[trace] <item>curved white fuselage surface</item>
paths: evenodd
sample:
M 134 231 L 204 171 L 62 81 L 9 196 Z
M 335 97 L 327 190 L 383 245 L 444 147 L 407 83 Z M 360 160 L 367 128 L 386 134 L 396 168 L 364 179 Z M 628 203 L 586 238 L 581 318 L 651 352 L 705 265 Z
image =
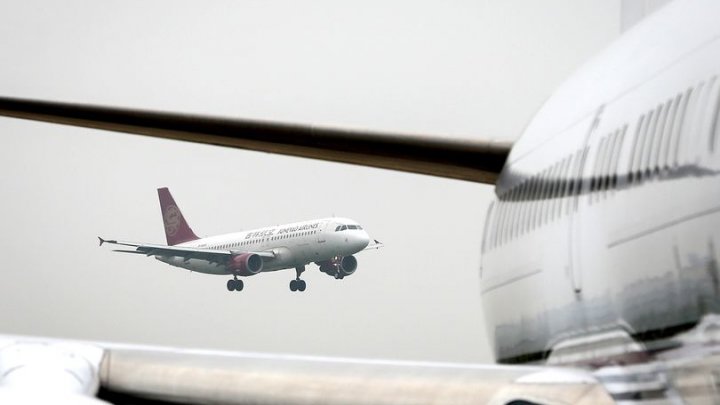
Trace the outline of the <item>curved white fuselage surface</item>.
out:
M 661 345 L 665 339 L 696 324 L 704 315 L 720 311 L 720 271 L 717 264 L 720 233 L 720 82 L 720 3 L 707 0 L 675 2 L 631 31 L 562 86 L 537 115 L 512 150 L 497 186 L 496 198 L 489 209 L 484 233 L 481 276 L 483 301 L 498 361 L 509 363 L 541 361 L 566 342 L 618 331 L 642 343 Z

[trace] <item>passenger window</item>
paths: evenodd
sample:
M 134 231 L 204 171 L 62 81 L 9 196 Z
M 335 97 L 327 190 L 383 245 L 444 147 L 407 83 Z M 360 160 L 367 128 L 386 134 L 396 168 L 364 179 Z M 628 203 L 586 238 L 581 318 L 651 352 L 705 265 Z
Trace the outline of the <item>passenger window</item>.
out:
M 553 195 L 554 175 L 555 167 L 550 165 L 547 172 L 546 185 L 546 190 L 545 197 L 543 202 L 541 220 L 541 225 L 547 223 L 549 219 L 550 208 L 553 202 Z
M 607 182 L 606 182 L 608 170 L 609 163 L 612 158 L 614 150 L 613 151 L 615 139 L 616 132 L 612 132 L 606 136 L 607 140 L 604 154 L 600 169 L 597 187 L 598 191 L 598 200 L 604 197 L 604 191 L 606 187 Z
M 561 160 L 558 173 L 557 180 L 558 189 L 557 190 L 557 200 L 554 209 L 554 218 L 560 218 L 562 211 L 562 207 L 564 194 L 566 187 L 566 183 L 565 181 L 567 170 L 569 166 L 569 160 L 567 156 Z
M 520 195 L 521 190 L 520 188 L 520 184 L 516 184 L 513 188 L 510 195 L 511 223 L 511 228 L 510 230 L 512 239 L 520 235 L 520 214 L 521 210 Z
M 484 225 L 482 240 L 481 245 L 481 253 L 485 253 L 487 248 L 486 243 L 492 240 L 492 236 L 489 237 L 488 233 L 492 231 L 492 227 L 495 221 L 495 213 L 494 211 L 495 201 L 492 201 L 489 206 L 486 216 L 486 221 Z
M 553 201 L 550 208 L 550 220 L 553 221 L 557 219 L 559 214 L 558 212 L 558 208 L 562 203 L 561 196 L 562 198 L 563 184 L 562 179 L 564 174 L 565 168 L 565 157 L 556 163 L 556 171 L 554 177 L 554 182 Z
M 639 159 L 640 149 L 640 141 L 641 135 L 645 127 L 646 123 L 646 117 L 643 113 L 640 117 L 636 126 L 635 135 L 631 152 L 630 156 L 630 160 L 628 166 L 628 179 L 631 184 L 635 180 L 635 175 Z
M 651 156 L 651 161 L 649 162 L 648 173 L 658 174 L 659 170 L 659 160 L 661 152 L 661 144 L 663 140 L 663 136 L 666 131 L 667 122 L 672 100 L 668 100 L 663 107 L 656 132 L 653 137 L 653 140 Z
M 565 172 L 563 175 L 563 200 L 560 204 L 560 217 L 563 213 L 563 205 L 566 204 L 566 198 L 570 196 L 570 188 L 572 184 L 573 155 L 572 153 L 565 158 L 567 162 L 565 166 Z
M 580 153 L 580 157 L 579 157 L 577 177 L 575 181 L 575 195 L 578 198 L 574 198 L 574 210 L 577 212 L 579 205 L 581 193 L 583 193 L 583 190 L 586 186 L 586 182 L 583 177 L 584 177 L 584 173 L 583 173 L 586 160 L 589 153 L 589 146 L 586 146 Z
M 495 204 L 496 209 L 494 211 L 494 216 L 492 226 L 493 224 L 491 235 L 490 249 L 494 249 L 497 245 L 497 239 L 499 231 L 499 220 L 500 210 L 502 206 L 502 203 L 498 198 L 496 206 Z
M 499 197 L 500 203 L 500 211 L 498 223 L 498 234 L 497 232 L 498 237 L 497 244 L 500 245 L 504 243 L 505 231 L 505 223 L 507 215 L 507 201 L 506 196 L 504 193 Z
M 533 207 L 537 183 L 536 176 L 534 176 L 526 180 L 526 200 L 522 208 L 521 225 L 523 233 L 529 232 L 531 228 L 530 220 L 532 207 Z
M 669 101 L 670 105 L 667 119 L 664 127 L 659 152 L 658 163 L 658 169 L 662 171 L 667 170 L 669 166 L 668 162 L 669 162 L 668 156 L 670 143 L 674 129 L 681 98 L 681 94 L 677 96 Z
M 709 142 L 708 146 L 711 153 L 714 153 L 715 147 L 720 129 L 720 124 L 718 121 L 720 118 L 719 116 L 720 112 L 720 91 L 716 91 L 711 112 L 712 116 L 711 121 L 709 137 Z
M 545 193 L 547 189 L 546 180 L 546 172 L 545 170 L 539 173 L 538 180 L 538 198 L 535 202 L 533 211 L 532 224 L 532 229 L 535 229 L 539 227 L 541 222 L 540 219 L 541 215 L 542 203 L 545 197 Z
M 524 181 L 522 188 L 523 189 L 522 196 L 521 216 L 520 219 L 521 233 L 523 234 L 529 231 L 528 220 L 529 209 L 532 205 L 532 201 L 535 182 L 534 183 L 534 178 L 529 178 Z
M 517 206 L 515 202 L 515 197 L 516 189 L 514 186 L 509 192 L 508 199 L 509 203 L 509 207 L 508 234 L 508 240 L 512 240 L 514 237 L 514 233 L 516 208 Z
M 543 174 L 539 173 L 532 177 L 534 183 L 533 190 L 533 195 L 529 205 L 528 206 L 528 231 L 532 231 L 536 227 L 536 222 L 535 222 L 538 203 L 541 197 L 542 187 L 542 175 Z
M 548 217 L 549 207 L 552 202 L 552 184 L 553 172 L 554 168 L 551 166 L 545 170 L 545 191 L 544 191 L 540 214 L 540 226 L 544 225 L 547 221 Z
M 656 131 L 661 112 L 663 108 L 663 105 L 658 105 L 652 114 L 652 119 L 649 120 L 648 126 L 643 137 L 642 152 L 642 156 L 639 168 L 639 175 L 641 181 L 649 175 L 650 170 L 652 147 L 653 140 L 656 136 Z
M 590 202 L 594 201 L 592 193 L 594 193 L 598 187 L 599 183 L 598 179 L 600 174 L 601 163 L 604 157 L 604 154 L 607 138 L 605 137 L 601 139 L 599 144 L 595 158 L 593 169 L 590 175 L 591 176 L 590 183 L 590 191 L 591 195 L 590 198 Z
M 506 228 L 505 232 L 506 240 L 508 241 L 512 239 L 513 216 L 514 212 L 515 204 L 513 200 L 514 198 L 514 189 L 510 189 L 507 193 L 507 213 Z
M 514 187 L 513 194 L 514 205 L 513 214 L 513 230 L 512 228 L 513 237 L 518 237 L 520 233 L 520 229 L 519 224 L 521 203 L 520 202 L 520 186 L 518 185 Z
M 560 210 L 562 216 L 563 212 L 562 205 L 566 206 L 565 214 L 567 214 L 569 207 L 569 203 L 573 188 L 573 178 L 575 170 L 576 162 L 574 156 L 576 154 L 571 153 L 568 157 L 568 164 L 566 172 L 564 176 L 564 197 L 566 198 L 561 206 Z
M 530 179 L 525 179 L 519 184 L 518 189 L 517 201 L 518 206 L 517 219 L 517 229 L 519 235 L 523 235 L 526 231 L 526 211 L 529 204 L 530 203 L 528 193 L 529 195 Z
M 554 208 L 555 210 L 554 217 L 559 218 L 562 213 L 562 209 L 563 199 L 566 185 L 565 178 L 569 162 L 567 156 L 562 158 L 559 164 L 559 168 L 557 178 L 557 199 L 556 204 Z
M 600 182 L 600 191 L 602 192 L 602 196 L 605 197 L 606 193 L 610 180 L 609 181 L 612 163 L 617 153 L 617 143 L 618 137 L 620 130 L 618 129 L 609 135 L 606 157 L 603 166 Z
M 506 191 L 503 196 L 504 200 L 504 210 L 502 226 L 502 232 L 501 237 L 502 235 L 501 243 L 507 242 L 508 237 L 509 221 L 510 217 L 511 203 L 509 197 L 509 193 L 510 192 Z
M 694 89 L 692 88 L 688 88 L 685 93 L 681 106 L 681 110 L 679 114 L 672 140 L 670 142 L 670 148 L 669 155 L 672 156 L 672 166 L 673 168 L 678 166 L 680 161 L 679 158 L 680 141 L 684 130 L 685 119 L 688 113 L 688 109 L 690 100 L 693 95 Z
M 567 197 L 570 190 L 570 175 L 572 168 L 572 154 L 565 158 L 566 162 L 565 168 L 562 177 L 563 187 L 562 196 L 563 198 Z
M 555 208 L 558 202 L 559 186 L 559 178 L 561 174 L 562 165 L 560 164 L 563 163 L 559 161 L 554 164 L 554 168 L 552 172 L 551 184 L 552 188 L 551 193 L 551 199 L 548 208 L 548 212 L 547 217 L 549 223 L 555 219 Z
M 496 245 L 498 246 L 502 245 L 503 241 L 504 233 L 504 223 L 506 215 L 507 206 L 507 202 L 503 196 L 501 196 L 500 200 L 499 208 L 500 208 L 498 216 L 498 221 L 497 225 L 498 229 L 496 235 Z
M 688 103 L 687 112 L 686 112 L 688 119 L 685 124 L 681 134 L 682 141 L 677 143 L 678 149 L 678 164 L 682 165 L 688 162 L 692 159 L 693 146 L 695 146 L 694 137 L 700 129 L 701 124 L 699 119 L 702 117 L 701 112 L 703 106 L 702 102 L 706 97 L 706 90 L 705 81 L 696 86 L 691 98 Z
M 489 235 L 488 239 L 489 243 L 488 249 L 491 250 L 496 247 L 497 228 L 498 220 L 498 215 L 499 211 L 498 210 L 500 202 L 499 200 L 491 202 L 489 210 L 491 210 L 492 214 L 493 215 L 486 217 L 490 219 L 489 225 L 490 225 L 489 231 Z
M 717 77 L 713 76 L 709 81 L 705 89 L 703 98 L 698 107 L 698 116 L 697 120 L 698 126 L 693 132 L 696 138 L 692 142 L 693 147 L 692 160 L 696 161 L 709 152 L 708 143 L 714 131 L 713 124 L 715 114 Z
M 619 138 L 618 143 L 616 150 L 616 155 L 614 158 L 614 162 L 612 166 L 611 175 L 611 181 L 610 188 L 615 189 L 618 184 L 619 170 L 619 166 L 620 156 L 622 152 L 625 138 L 628 128 L 627 123 L 623 128 Z

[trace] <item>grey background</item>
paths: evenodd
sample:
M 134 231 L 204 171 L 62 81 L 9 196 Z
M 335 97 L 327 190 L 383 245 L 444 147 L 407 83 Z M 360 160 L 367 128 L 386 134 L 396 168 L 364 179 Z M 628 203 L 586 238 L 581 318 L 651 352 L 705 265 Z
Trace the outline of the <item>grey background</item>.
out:
M 1 265 L 0 272 L 0 322 L 2 332 L 208 348 L 346 356 L 472 362 L 492 361 L 483 324 L 477 276 L 481 229 L 493 187 L 411 174 L 0 118 Z M 620 0 L 482 1 L 213 1 L 5 1 L 0 1 L 0 95 L 34 97 L 253 118 L 411 132 L 441 133 L 456 137 L 516 138 L 538 107 L 564 78 L 620 34 Z M 354 218 L 387 247 L 358 255 L 360 269 L 341 282 L 312 269 L 305 274 L 309 290 L 300 295 L 287 290 L 292 271 L 246 278 L 243 293 L 227 293 L 224 278 L 181 271 L 151 259 L 113 253 L 97 246 L 96 235 L 145 242 L 165 242 L 155 188 L 168 185 L 195 232 L 203 236 L 335 214 Z

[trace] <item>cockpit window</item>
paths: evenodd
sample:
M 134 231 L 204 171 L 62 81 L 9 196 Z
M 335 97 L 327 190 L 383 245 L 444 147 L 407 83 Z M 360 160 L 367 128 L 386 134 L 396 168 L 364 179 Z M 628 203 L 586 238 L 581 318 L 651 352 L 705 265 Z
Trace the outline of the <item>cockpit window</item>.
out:
M 335 230 L 335 232 L 337 232 L 347 230 L 353 230 L 357 229 L 358 230 L 362 230 L 363 228 L 359 225 L 338 225 Z

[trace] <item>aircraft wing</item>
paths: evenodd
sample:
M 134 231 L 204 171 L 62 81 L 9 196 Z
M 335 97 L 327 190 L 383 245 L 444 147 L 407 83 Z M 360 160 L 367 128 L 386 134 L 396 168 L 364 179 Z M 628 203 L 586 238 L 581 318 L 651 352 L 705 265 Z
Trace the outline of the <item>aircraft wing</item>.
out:
M 172 403 L 296 405 L 319 404 L 331 405 L 400 404 L 427 405 L 440 403 L 455 404 L 507 404 L 512 402 L 554 404 L 595 404 L 612 403 L 612 399 L 592 375 L 583 370 L 528 366 L 507 366 L 333 358 L 326 357 L 197 350 L 8 335 L 0 336 L 0 402 L 14 404 L 45 403 L 107 405 L 106 401 L 117 404 L 165 404 Z M 9 397 L 13 402 L 3 401 Z
M 388 133 L 300 124 L 290 124 L 252 120 L 103 106 L 0 97 L 0 115 L 19 118 L 143 135 L 196 142 L 376 167 L 491 184 L 495 183 L 509 153 L 511 144 L 486 138 L 461 140 L 451 136 Z
M 98 237 L 101 246 L 105 243 L 136 248 L 134 250 L 118 249 L 114 251 L 125 253 L 143 254 L 149 256 L 180 257 L 186 259 L 201 259 L 216 263 L 225 263 L 233 254 L 240 253 L 230 250 L 221 250 L 191 247 L 161 245 L 159 244 L 146 244 L 113 240 L 108 240 Z M 274 253 L 270 251 L 259 251 L 257 252 L 241 252 L 244 253 L 253 253 L 264 258 L 270 259 L 275 257 Z
M 109 346 L 100 372 L 101 396 L 111 400 L 120 399 L 129 404 L 129 399 L 152 398 L 173 402 L 191 403 L 246 404 L 345 404 L 349 405 L 392 404 L 507 404 L 519 400 L 545 404 L 595 404 L 612 403 L 612 399 L 592 375 L 584 370 L 530 367 L 375 360 L 289 355 Z

